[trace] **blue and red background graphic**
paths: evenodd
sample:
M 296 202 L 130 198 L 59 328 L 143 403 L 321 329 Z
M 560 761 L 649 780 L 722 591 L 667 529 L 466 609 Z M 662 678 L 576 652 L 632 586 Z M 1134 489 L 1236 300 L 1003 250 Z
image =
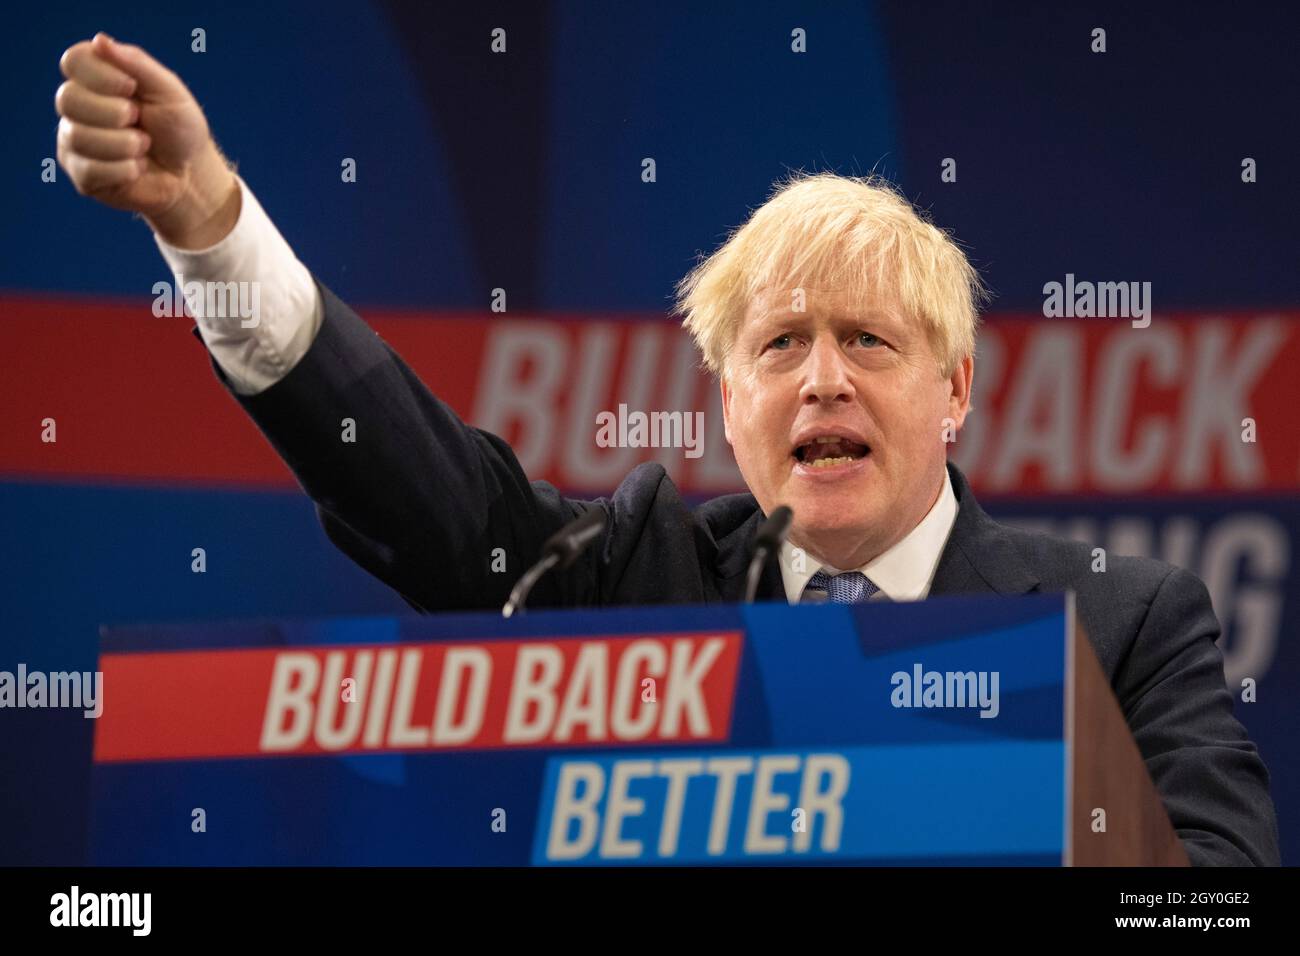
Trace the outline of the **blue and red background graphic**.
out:
M 11 147 L 0 157 L 6 226 L 0 248 L 0 529 L 1 669 L 94 670 L 101 625 L 405 612 L 406 604 L 330 546 L 292 477 L 218 384 L 187 319 L 153 316 L 153 283 L 172 280 L 144 225 L 78 196 L 64 177 L 42 183 L 42 160 L 53 156 L 59 53 L 99 29 L 144 46 L 183 77 L 203 105 L 216 136 L 303 262 L 366 317 L 463 417 L 510 438 L 529 473 L 582 497 L 607 493 L 637 460 L 659 456 L 687 494 L 699 500 L 741 486 L 721 432 L 716 393 L 668 310 L 674 282 L 793 169 L 884 173 L 963 242 L 995 295 L 979 345 L 974 412 L 953 451 L 989 511 L 1123 553 L 1156 555 L 1205 578 L 1223 624 L 1229 684 L 1258 680 L 1258 701 L 1236 705 L 1272 772 L 1286 863 L 1300 859 L 1300 744 L 1292 733 L 1299 682 L 1300 427 L 1296 421 L 1300 324 L 1300 189 L 1290 171 L 1300 145 L 1290 114 L 1299 10 L 1246 3 L 1223 8 L 1014 4 L 993 10 L 956 3 L 625 5 L 570 2 L 454 7 L 329 3 L 141 4 L 127 14 L 80 2 L 11 10 L 6 37 Z M 74 710 L 0 711 L 0 864 L 88 861 L 93 723 Z M 705 411 L 705 455 L 594 447 L 594 414 L 618 406 Z M 1043 319 L 1043 284 L 1078 280 L 1151 282 L 1155 313 L 1145 330 L 1120 319 Z M 488 312 L 492 289 L 507 289 L 509 312 Z M 507 29 L 508 54 L 489 53 L 494 27 Z M 1107 29 L 1107 53 L 1091 53 L 1091 30 Z M 56 419 L 58 443 L 40 442 L 42 419 Z M 808 53 L 790 52 L 792 29 L 807 31 Z M 357 183 L 340 182 L 342 159 L 357 160 Z M 207 573 L 190 572 L 193 548 L 206 549 Z M 1243 158 L 1257 160 L 1258 182 L 1241 182 Z M 944 158 L 957 160 L 957 182 L 939 181 Z M 657 182 L 641 182 L 643 158 L 656 159 Z M 1256 442 L 1240 441 L 1243 417 L 1256 420 Z M 206 30 L 206 53 L 191 52 L 193 29 Z

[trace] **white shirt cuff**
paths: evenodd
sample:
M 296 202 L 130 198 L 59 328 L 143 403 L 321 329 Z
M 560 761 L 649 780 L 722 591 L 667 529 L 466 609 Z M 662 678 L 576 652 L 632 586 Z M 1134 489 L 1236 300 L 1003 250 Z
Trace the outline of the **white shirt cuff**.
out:
M 173 281 L 184 297 L 188 314 L 195 320 L 204 343 L 236 393 L 249 396 L 267 389 L 286 375 L 309 350 L 321 323 L 322 309 L 319 293 L 308 269 L 297 258 L 242 179 L 236 175 L 241 194 L 241 209 L 234 229 L 217 244 L 202 250 L 183 250 L 169 244 L 155 234 L 154 238 L 173 275 Z

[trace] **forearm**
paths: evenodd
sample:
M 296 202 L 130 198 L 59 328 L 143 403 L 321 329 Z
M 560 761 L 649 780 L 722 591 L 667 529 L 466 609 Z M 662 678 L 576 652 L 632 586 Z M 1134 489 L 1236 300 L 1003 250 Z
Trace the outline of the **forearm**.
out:
M 215 144 L 211 140 L 196 161 L 193 173 L 177 200 L 167 209 L 144 217 L 157 236 L 172 247 L 184 250 L 202 250 L 215 245 L 229 235 L 239 219 L 241 208 L 241 191 L 235 174 Z
M 189 308 L 206 346 L 238 395 L 255 395 L 282 379 L 309 350 L 321 323 L 321 305 L 318 291 L 308 269 L 300 262 L 242 179 L 231 174 L 236 218 L 219 241 L 208 247 L 181 248 L 157 231 L 154 236 L 178 286 L 237 283 L 240 295 L 251 299 L 250 317 L 208 315 L 200 302 Z
M 321 324 L 309 353 L 280 382 L 260 393 L 238 399 L 319 507 L 321 519 L 331 539 L 361 565 L 426 610 L 500 605 L 521 568 L 536 558 L 543 539 L 571 517 L 558 495 L 538 495 L 505 442 L 466 424 L 440 400 L 355 312 L 323 286 Z M 492 569 L 494 549 L 503 550 L 509 574 Z

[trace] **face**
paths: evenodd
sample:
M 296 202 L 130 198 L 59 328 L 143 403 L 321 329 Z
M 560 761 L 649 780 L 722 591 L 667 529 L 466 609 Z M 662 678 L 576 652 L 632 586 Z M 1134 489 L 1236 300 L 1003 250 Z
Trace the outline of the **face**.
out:
M 952 438 L 967 414 L 974 363 L 968 358 L 946 378 L 923 330 L 887 296 L 856 302 L 834 290 L 804 289 L 803 310 L 795 311 L 792 293 L 767 291 L 752 301 L 727 361 L 722 390 L 726 435 L 745 481 L 766 514 L 783 503 L 794 509 L 790 540 L 820 560 L 841 569 L 860 567 L 901 539 L 929 512 L 942 486 L 946 457 L 945 427 Z

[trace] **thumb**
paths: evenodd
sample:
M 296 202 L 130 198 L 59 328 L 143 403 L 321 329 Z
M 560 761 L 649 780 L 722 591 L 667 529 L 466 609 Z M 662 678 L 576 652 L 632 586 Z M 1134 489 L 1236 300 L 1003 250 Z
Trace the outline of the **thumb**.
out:
M 120 43 L 107 34 L 101 32 L 96 34 L 92 41 L 93 52 L 102 59 L 126 73 L 137 81 L 136 96 L 146 100 L 172 100 L 189 96 L 188 90 L 179 77 L 156 60 L 140 47 Z

